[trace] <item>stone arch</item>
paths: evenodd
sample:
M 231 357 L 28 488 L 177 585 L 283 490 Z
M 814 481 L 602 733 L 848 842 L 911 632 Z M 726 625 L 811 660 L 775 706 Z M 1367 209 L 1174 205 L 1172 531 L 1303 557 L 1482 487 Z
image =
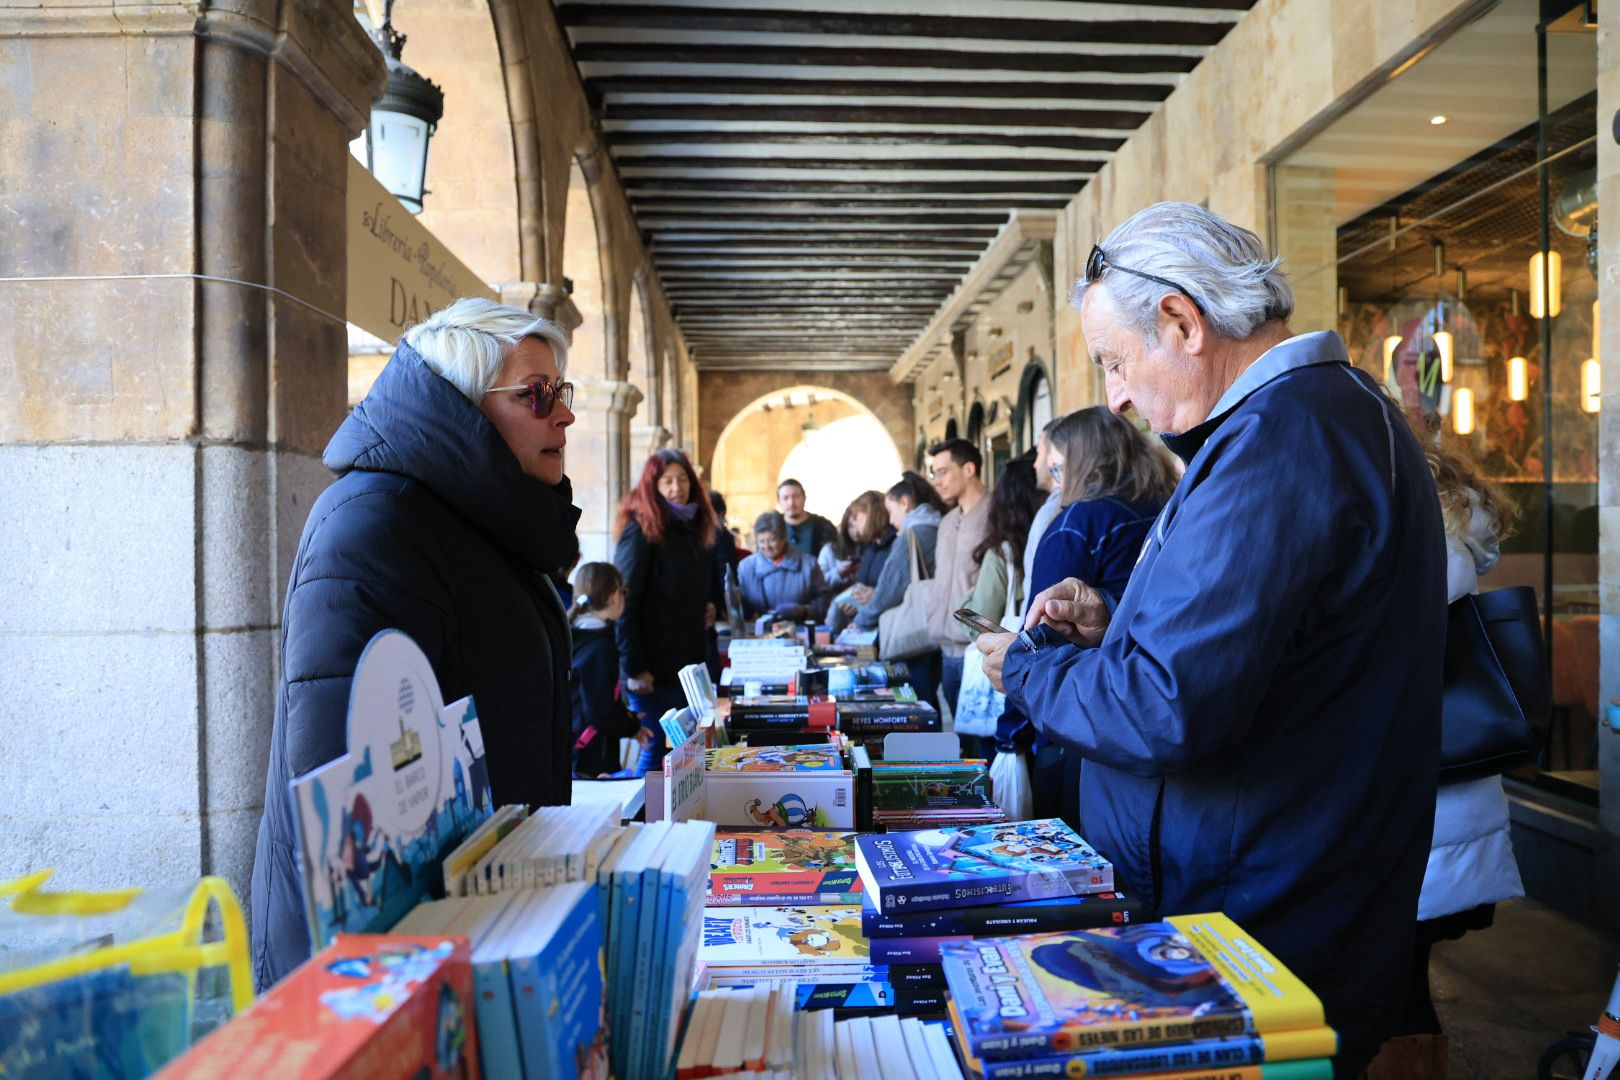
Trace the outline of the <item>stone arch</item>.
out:
M 711 485 L 726 496 L 731 523 L 746 530 L 757 513 L 775 506 L 774 492 L 783 466 L 798 447 L 809 445 L 819 431 L 857 419 L 864 422 L 827 435 L 825 450 L 833 477 L 819 482 L 806 476 L 807 501 L 813 510 L 837 520 L 851 497 L 868 488 L 885 490 L 897 480 L 904 463 L 901 452 L 887 428 L 871 409 L 848 393 L 823 386 L 805 384 L 776 389 L 753 400 L 730 419 L 716 440 L 710 472 Z M 817 425 L 808 431 L 801 430 L 804 423 Z M 831 456 L 847 453 L 847 461 Z
M 648 404 L 644 414 L 648 423 L 655 425 L 668 425 L 663 415 L 660 395 L 661 377 L 651 335 L 652 317 L 643 274 L 636 274 L 630 282 L 631 295 L 628 307 L 626 359 L 630 380 L 638 384 Z
M 562 270 L 574 305 L 581 317 L 581 323 L 574 329 L 570 352 L 570 378 L 577 379 L 613 379 L 606 318 L 607 294 L 605 267 L 610 263 L 604 257 L 601 222 L 581 161 L 576 158 L 570 166 Z

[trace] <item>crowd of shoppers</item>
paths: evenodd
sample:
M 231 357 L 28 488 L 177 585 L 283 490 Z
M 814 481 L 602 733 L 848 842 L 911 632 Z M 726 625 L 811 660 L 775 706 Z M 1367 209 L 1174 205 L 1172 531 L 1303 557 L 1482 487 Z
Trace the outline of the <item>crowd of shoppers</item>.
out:
M 289 583 L 267 792 L 254 872 L 253 955 L 260 984 L 276 980 L 307 954 L 286 781 L 343 753 L 348 686 L 361 649 L 379 629 L 402 628 L 425 650 L 447 699 L 476 693 L 496 803 L 567 803 L 571 778 L 621 770 L 620 741 L 636 733 L 644 749 L 631 774 L 657 765 L 661 714 L 684 703 L 677 672 L 713 657 L 713 629 L 733 587 L 745 616 L 825 621 L 866 634 L 906 629 L 914 688 L 948 714 L 958 709 L 967 648 L 1004 699 L 994 745 L 1031 761 L 1035 791 L 1106 853 L 1152 915 L 1225 910 L 1315 988 L 1342 1040 L 1336 1068 L 1354 1076 L 1391 1034 L 1437 1031 L 1425 977 L 1430 944 L 1489 922 L 1492 904 L 1519 893 L 1500 778 L 1437 788 L 1440 700 L 1447 603 L 1474 591 L 1514 520 L 1510 503 L 1350 362 L 1337 333 L 1291 334 L 1291 286 L 1255 236 L 1192 204 L 1162 203 L 1134 215 L 1093 250 L 1072 298 L 1109 401 L 1048 423 L 1031 452 L 990 469 L 973 443 L 955 438 L 928 448 L 929 477 L 911 472 L 850 502 L 838 526 L 807 510 L 804 484 L 784 479 L 744 551 L 724 521 L 725 505 L 680 450 L 653 453 L 620 508 L 613 562 L 580 565 L 576 521 L 563 456 L 572 398 L 565 333 L 548 321 L 486 300 L 460 300 L 407 332 L 376 383 L 327 446 L 325 462 L 339 477 L 311 510 Z M 1022 626 L 973 635 L 951 617 L 960 606 Z M 1122 418 L 1133 409 L 1158 439 Z

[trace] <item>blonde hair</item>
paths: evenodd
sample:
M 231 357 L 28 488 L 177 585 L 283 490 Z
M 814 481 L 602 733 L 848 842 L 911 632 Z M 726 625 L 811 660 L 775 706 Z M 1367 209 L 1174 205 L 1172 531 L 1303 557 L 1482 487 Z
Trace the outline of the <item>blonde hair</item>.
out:
M 475 406 L 496 382 L 505 359 L 523 338 L 534 336 L 550 344 L 560 373 L 566 372 L 568 338 L 560 325 L 527 311 L 480 297 L 467 297 L 454 302 L 405 332 L 402 340 L 417 352 L 428 366 L 462 392 Z
M 1465 443 L 1460 438 L 1447 434 L 1437 414 L 1426 414 L 1422 419 L 1413 423 L 1436 486 L 1447 536 L 1465 541 L 1471 533 L 1474 497 L 1491 522 L 1493 535 L 1499 541 L 1513 535 L 1521 511 L 1497 484 L 1479 472 Z

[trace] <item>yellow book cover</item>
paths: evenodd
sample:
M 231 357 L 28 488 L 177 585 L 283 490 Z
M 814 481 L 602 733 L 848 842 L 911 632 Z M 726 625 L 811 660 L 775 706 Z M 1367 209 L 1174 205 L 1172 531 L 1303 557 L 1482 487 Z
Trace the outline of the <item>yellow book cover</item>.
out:
M 1166 921 L 1177 927 L 1214 968 L 1248 1008 L 1252 1021 L 1251 1030 L 1262 1033 L 1325 1026 L 1322 1004 L 1313 992 L 1256 940 L 1223 913 L 1170 916 Z

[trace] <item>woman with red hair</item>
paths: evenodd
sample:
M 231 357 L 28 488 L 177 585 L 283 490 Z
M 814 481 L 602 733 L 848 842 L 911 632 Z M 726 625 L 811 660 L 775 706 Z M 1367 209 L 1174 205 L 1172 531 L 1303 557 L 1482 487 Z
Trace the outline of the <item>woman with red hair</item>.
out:
M 615 625 L 628 708 L 639 716 L 653 752 L 642 757 L 646 768 L 660 763 L 665 751 L 658 723 L 665 711 L 686 705 L 677 674 L 684 665 L 706 662 L 708 629 L 714 622 L 721 589 L 710 550 L 717 525 L 706 491 L 686 456 L 676 449 L 662 449 L 648 459 L 638 484 L 621 502 L 614 562 L 623 576 L 627 595 L 624 612 Z

